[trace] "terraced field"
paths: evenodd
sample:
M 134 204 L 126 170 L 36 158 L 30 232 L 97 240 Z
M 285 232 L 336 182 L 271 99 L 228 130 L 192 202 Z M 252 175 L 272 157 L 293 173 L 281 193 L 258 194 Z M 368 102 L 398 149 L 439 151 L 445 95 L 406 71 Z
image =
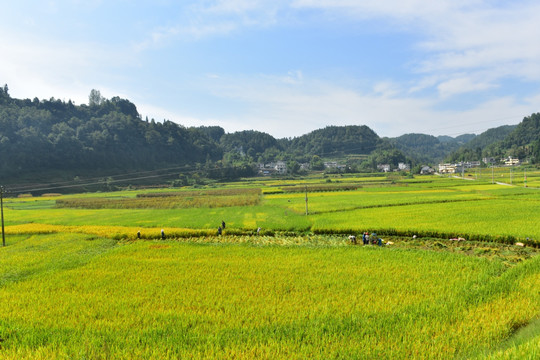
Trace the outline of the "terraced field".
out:
M 190 358 L 225 359 L 233 358 L 396 359 L 536 359 L 540 341 L 540 258 L 538 254 L 540 196 L 538 189 L 435 177 L 374 182 L 355 178 L 339 177 L 319 180 L 292 180 L 285 184 L 264 178 L 199 190 L 133 191 L 118 193 L 5 199 L 6 247 L 0 248 L 0 359 L 167 359 Z M 365 231 L 376 232 L 384 239 L 384 246 L 352 245 L 347 236 Z M 307 186 L 309 216 L 305 215 L 306 193 L 287 189 Z M 173 198 L 183 204 L 187 196 L 197 207 L 175 206 Z M 216 230 L 223 219 L 227 225 L 221 237 Z M 249 202 L 238 206 L 236 197 Z M 452 241 L 451 237 L 463 237 L 465 241 Z

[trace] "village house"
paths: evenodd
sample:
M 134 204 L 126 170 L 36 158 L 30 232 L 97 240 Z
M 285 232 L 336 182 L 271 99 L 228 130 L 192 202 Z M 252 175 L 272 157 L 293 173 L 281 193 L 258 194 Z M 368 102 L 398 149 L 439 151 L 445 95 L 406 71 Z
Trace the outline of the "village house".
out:
M 390 165 L 388 164 L 380 164 L 376 166 L 379 171 L 385 172 L 389 172 L 390 170 Z
M 508 158 L 504 159 L 504 161 L 505 165 L 509 166 L 513 166 L 520 165 L 520 160 L 518 158 L 514 158 L 510 156 Z
M 446 163 L 444 164 L 439 164 L 439 171 L 437 171 L 441 174 L 451 174 L 458 173 L 462 172 L 463 168 L 464 165 L 462 163 L 458 164 L 454 164 Z
M 264 176 L 268 176 L 276 174 L 281 174 L 279 175 L 286 174 L 287 172 L 287 166 L 285 162 L 283 161 L 279 161 L 275 162 L 265 163 L 260 163 L 257 165 L 259 169 L 258 173 Z
M 398 169 L 401 171 L 410 171 L 410 165 L 402 162 L 401 162 L 399 163 L 398 164 Z
M 442 174 L 447 174 L 460 173 L 466 169 L 468 169 L 481 166 L 480 165 L 480 161 L 473 161 L 469 162 L 452 163 L 439 164 L 439 173 Z
M 329 167 L 329 169 L 336 168 L 338 167 L 338 163 L 336 162 L 324 162 L 324 167 L 328 169 Z
M 287 166 L 285 162 L 283 161 L 277 161 L 276 165 L 275 166 L 275 170 L 280 174 L 286 174 L 287 172 Z
M 312 168 L 311 167 L 310 163 L 301 163 L 300 166 L 300 170 L 303 171 L 308 171 Z
M 482 162 L 488 165 L 494 164 L 496 161 L 494 157 L 486 157 L 482 159 Z
M 324 165 L 325 169 L 337 169 L 340 171 L 345 171 L 347 167 L 346 165 L 340 164 L 334 161 L 332 162 L 325 162 Z

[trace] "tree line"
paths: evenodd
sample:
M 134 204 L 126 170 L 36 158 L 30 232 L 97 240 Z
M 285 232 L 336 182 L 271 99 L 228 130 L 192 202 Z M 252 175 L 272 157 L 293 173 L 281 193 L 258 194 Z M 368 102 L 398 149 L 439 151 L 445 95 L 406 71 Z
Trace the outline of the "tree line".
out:
M 118 97 L 103 99 L 95 89 L 91 94 L 89 104 L 78 105 L 53 98 L 49 100 L 29 99 L 22 100 L 10 98 L 6 84 L 0 91 L 0 171 L 2 178 L 11 177 L 30 172 L 54 171 L 115 173 L 120 171 L 153 169 L 171 165 L 184 165 L 222 159 L 223 152 L 207 134 L 204 129 L 187 128 L 167 120 L 162 122 L 142 120 L 135 105 L 129 101 Z
M 291 173 L 300 172 L 300 164 L 308 163 L 313 170 L 323 170 L 325 159 L 339 159 L 345 163 L 347 171 L 375 171 L 378 164 L 390 164 L 395 168 L 400 161 L 416 167 L 427 163 L 436 164 L 440 159 L 478 160 L 480 155 L 493 154 L 501 155 L 528 156 L 535 162 L 539 159 L 539 114 L 533 114 L 516 127 L 503 127 L 491 130 L 479 136 L 471 135 L 444 139 L 422 134 L 408 134 L 394 139 L 382 138 L 367 126 L 329 126 L 295 138 L 276 139 L 267 133 L 251 130 L 228 133 L 218 126 L 185 127 L 169 120 L 159 121 L 142 119 L 134 103 L 116 96 L 106 100 L 97 89 L 90 92 L 88 104 L 75 105 L 71 100 L 65 101 L 53 98 L 46 100 L 15 99 L 10 96 L 8 86 L 4 85 L 0 90 L 0 180 L 13 179 L 47 173 L 60 173 L 65 178 L 105 174 L 112 175 L 134 171 L 154 170 L 174 166 L 189 166 L 194 170 L 190 178 L 230 179 L 255 175 L 257 171 L 257 164 L 281 160 L 286 162 Z M 181 185 L 190 183 L 185 174 L 179 174 L 174 183 Z

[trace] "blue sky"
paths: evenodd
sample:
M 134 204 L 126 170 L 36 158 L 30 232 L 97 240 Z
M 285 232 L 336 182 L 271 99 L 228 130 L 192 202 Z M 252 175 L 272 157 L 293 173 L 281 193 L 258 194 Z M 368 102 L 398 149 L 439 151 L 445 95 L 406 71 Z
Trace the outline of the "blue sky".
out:
M 193 1 L 65 0 L 21 1 L 4 2 L 0 15 L 0 84 L 7 83 L 12 97 L 71 100 L 78 104 L 87 103 L 90 90 L 97 89 L 106 97 L 121 96 L 136 104 L 141 115 L 160 121 L 167 119 L 186 126 L 220 125 L 228 132 L 251 129 L 266 132 L 278 138 L 299 136 L 329 125 L 367 125 L 381 136 L 393 137 L 408 133 L 456 136 L 465 133 L 479 133 L 496 126 L 519 123 L 524 117 L 540 110 L 540 4 L 536 1 L 436 0 L 213 0 Z

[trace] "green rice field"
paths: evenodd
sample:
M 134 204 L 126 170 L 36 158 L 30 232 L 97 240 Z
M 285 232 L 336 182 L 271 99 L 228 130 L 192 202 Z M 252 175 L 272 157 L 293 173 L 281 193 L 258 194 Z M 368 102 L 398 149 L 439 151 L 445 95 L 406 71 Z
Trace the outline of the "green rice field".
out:
M 528 186 L 495 184 L 487 180 L 468 180 L 444 177 L 388 178 L 340 176 L 281 181 L 269 178 L 252 179 L 200 189 L 168 189 L 4 199 L 6 247 L 0 247 L 0 359 L 485 359 L 537 359 L 540 355 L 540 190 L 532 186 L 539 176 L 530 170 Z M 361 232 L 377 233 L 384 246 L 362 245 Z M 347 236 L 357 234 L 360 245 L 353 245 Z M 222 220 L 227 224 L 221 236 L 216 235 Z

